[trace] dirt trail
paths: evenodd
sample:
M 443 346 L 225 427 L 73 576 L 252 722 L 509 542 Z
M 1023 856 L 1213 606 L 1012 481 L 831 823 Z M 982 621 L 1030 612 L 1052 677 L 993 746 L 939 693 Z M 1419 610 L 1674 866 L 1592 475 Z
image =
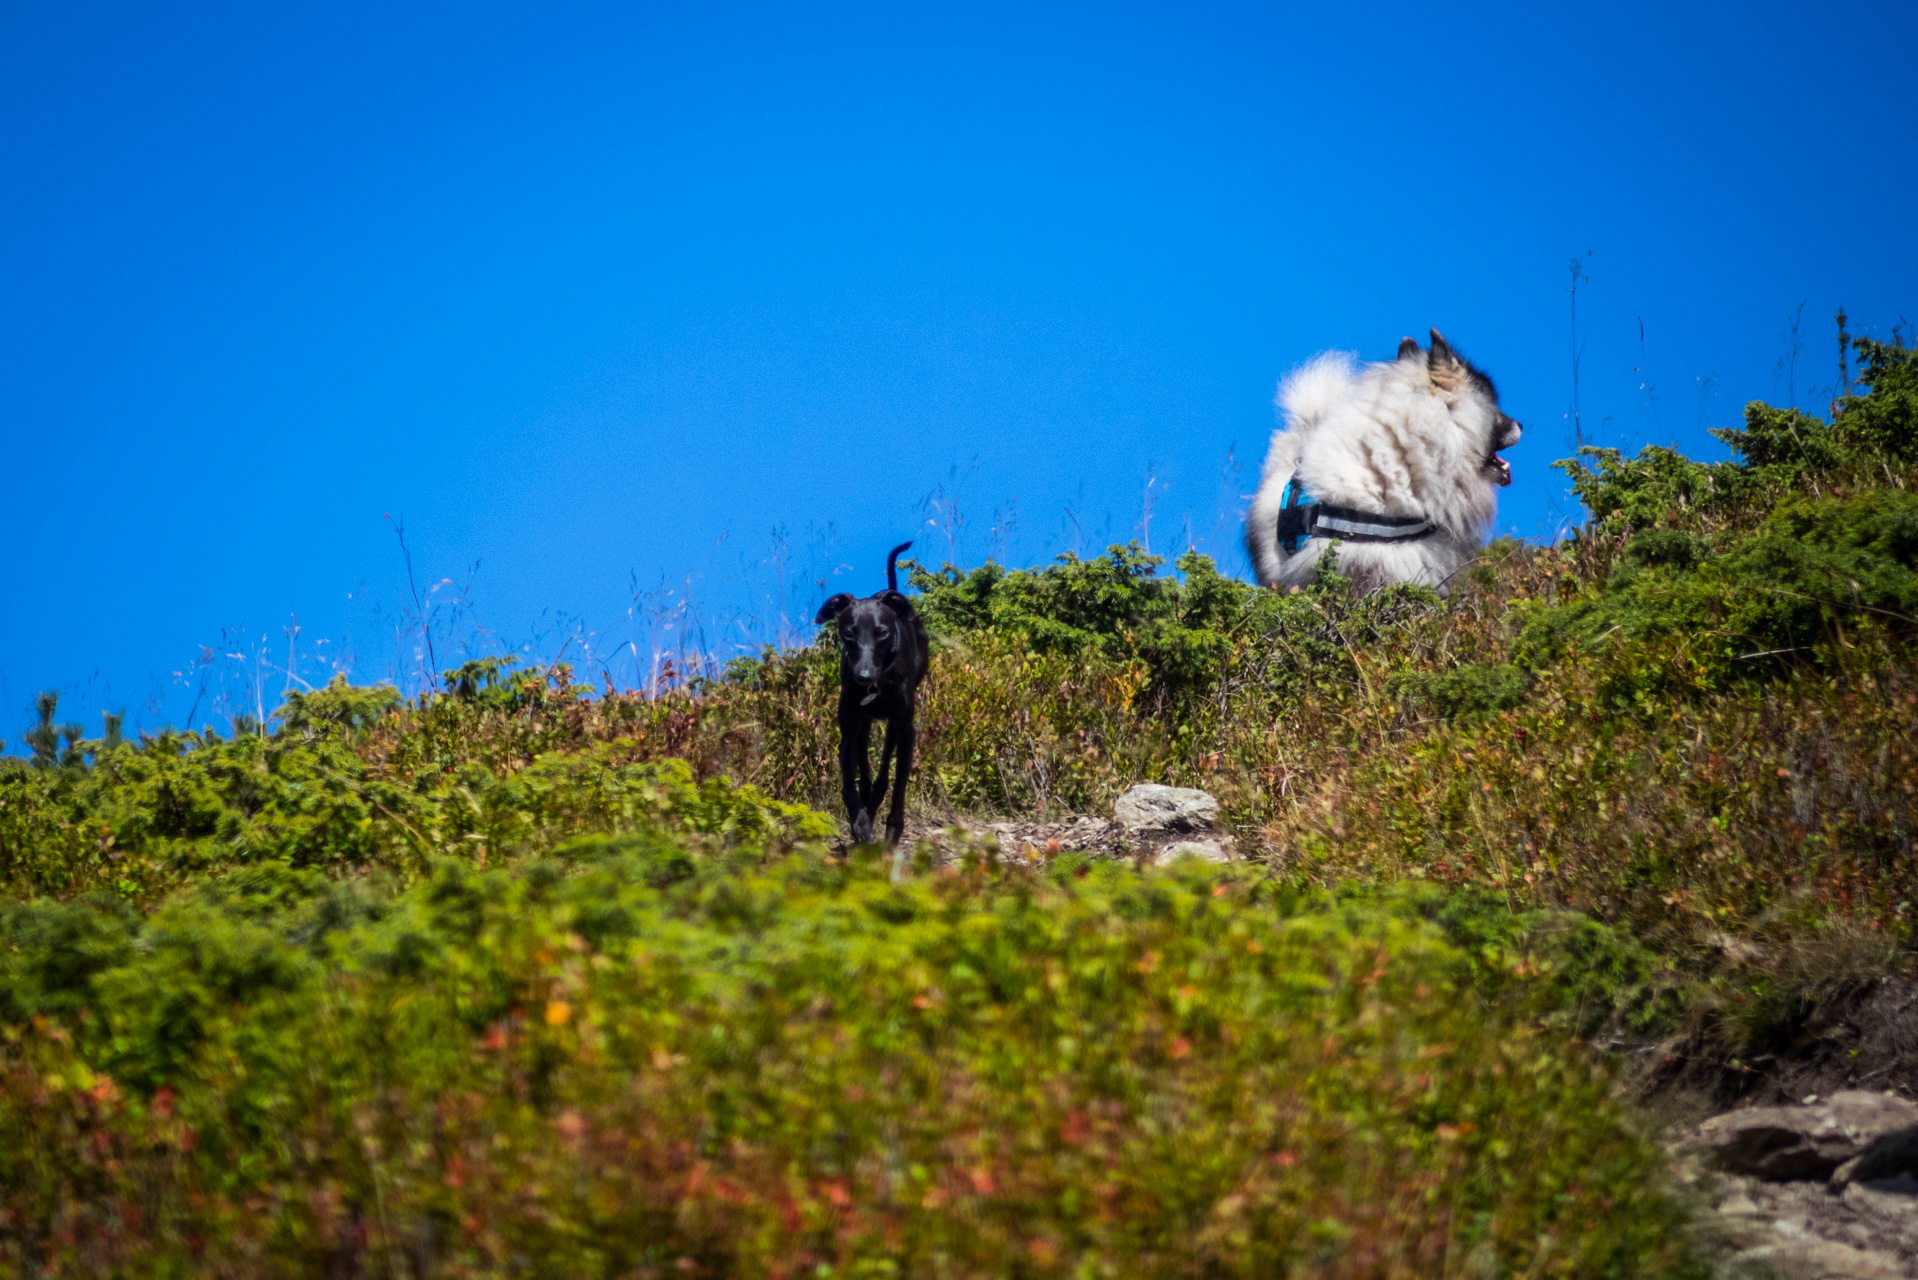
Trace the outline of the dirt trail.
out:
M 906 823 L 903 844 L 911 850 L 923 842 L 932 846 L 936 858 L 943 863 L 957 858 L 968 844 L 996 843 L 1001 858 L 1047 857 L 1069 852 L 1086 852 L 1101 856 L 1128 857 L 1134 852 L 1118 822 L 1107 818 L 1083 816 L 1055 821 L 1034 821 L 956 818 L 945 821 L 913 818 Z M 849 836 L 841 835 L 832 844 L 836 852 L 844 853 L 852 845 Z
M 996 844 L 1000 859 L 1040 860 L 1066 853 L 1083 852 L 1099 857 L 1128 858 L 1170 857 L 1174 850 L 1188 850 L 1214 861 L 1231 860 L 1233 849 L 1230 836 L 1222 832 L 1188 832 L 1130 833 L 1113 818 L 1080 816 L 1050 821 L 954 818 L 949 820 L 911 819 L 905 825 L 903 845 L 910 850 L 925 842 L 933 848 L 935 860 L 943 864 L 959 857 L 968 845 Z M 851 847 L 850 837 L 842 834 L 833 841 L 834 851 L 843 854 Z

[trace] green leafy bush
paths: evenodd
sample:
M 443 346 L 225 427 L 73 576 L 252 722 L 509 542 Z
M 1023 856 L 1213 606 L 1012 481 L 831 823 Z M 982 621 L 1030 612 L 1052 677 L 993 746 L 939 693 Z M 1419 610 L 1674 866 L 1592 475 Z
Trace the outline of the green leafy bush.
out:
M 1866 396 L 1846 395 L 1838 404 L 1846 442 L 1867 456 L 1876 455 L 1891 462 L 1909 464 L 1918 460 L 1918 351 L 1904 346 L 1902 339 L 1893 345 L 1864 338 L 1853 341 L 1861 363 L 1859 381 L 1870 388 Z
M 1530 678 L 1525 671 L 1509 663 L 1493 664 L 1464 664 L 1451 670 L 1431 672 L 1405 671 L 1394 674 L 1388 686 L 1394 693 L 1431 710 L 1443 719 L 1483 712 L 1509 709 L 1521 703 L 1530 687 Z
M 1531 612 L 1519 651 L 1533 668 L 1564 657 L 1568 645 L 1643 642 L 1684 635 L 1692 652 L 1715 663 L 1722 675 L 1780 670 L 1780 662 L 1740 667 L 1753 659 L 1822 654 L 1835 661 L 1840 649 L 1818 649 L 1821 641 L 1838 639 L 1848 627 L 1905 633 L 1918 624 L 1918 495 L 1898 490 L 1872 490 L 1853 497 L 1803 498 L 1781 504 L 1756 529 L 1707 541 L 1677 529 L 1650 529 L 1629 539 L 1613 573 L 1586 599 Z
M 1620 525 L 1630 530 L 1689 523 L 1698 513 L 1721 513 L 1735 509 L 1753 490 L 1752 476 L 1745 469 L 1730 463 L 1698 463 L 1667 447 L 1649 446 L 1629 460 L 1618 449 L 1582 446 L 1577 457 L 1553 464 L 1569 476 L 1575 493 L 1595 521 L 1603 526 Z
M 1778 409 L 1756 402 L 1748 406 L 1745 427 L 1714 432 L 1737 451 L 1748 468 L 1794 482 L 1817 475 L 1845 472 L 1861 473 L 1874 484 L 1873 470 L 1918 461 L 1918 351 L 1865 338 L 1852 341 L 1860 359 L 1860 382 L 1869 388 L 1868 395 L 1846 395 L 1834 402 L 1831 422 L 1802 414 L 1794 409 Z
M 1163 558 L 1146 554 L 1136 543 L 1112 546 L 1106 554 L 1087 561 L 1068 551 L 1044 568 L 1010 571 L 991 563 L 965 574 L 949 565 L 936 574 L 912 565 L 910 581 L 921 593 L 919 607 L 934 633 L 952 639 L 986 630 L 1017 637 L 1035 653 L 1074 657 L 1093 654 L 1119 660 L 1135 659 L 1145 664 L 1149 691 L 1177 697 L 1205 689 L 1216 682 L 1232 649 L 1232 629 L 1241 619 L 1254 592 L 1245 583 L 1219 575 L 1211 559 L 1189 551 L 1178 563 L 1184 581 L 1155 577 Z
M 299 867 L 405 869 L 456 849 L 478 858 L 543 851 L 576 834 L 629 830 L 648 821 L 670 820 L 693 830 L 755 840 L 774 833 L 793 838 L 814 837 L 831 829 L 819 814 L 716 776 L 696 782 L 683 760 L 649 760 L 636 742 L 618 738 L 575 751 L 542 753 L 524 760 L 420 760 L 400 778 L 367 755 L 366 727 L 391 714 L 388 691 L 331 688 L 299 701 L 292 725 L 269 739 L 249 736 L 223 741 L 196 734 L 164 736 L 140 750 L 118 750 L 91 768 L 0 770 L 0 877 L 27 892 L 69 893 L 101 887 L 138 900 L 207 873 L 273 860 Z
M 651 832 L 567 843 L 551 859 L 486 870 L 450 860 L 397 894 L 266 866 L 176 898 L 142 922 L 108 903 L 37 905 L 10 915 L 0 996 L 14 1013 L 0 1042 L 0 1184 L 10 1189 L 0 1268 L 147 1275 L 191 1272 L 769 1276 L 807 1274 L 1333 1275 L 1431 1269 L 1594 1276 L 1667 1274 L 1684 1268 L 1655 1148 L 1625 1125 L 1593 1060 L 1536 1028 L 1513 993 L 1525 970 L 1491 948 L 1460 949 L 1437 922 L 1445 901 L 1427 890 L 1331 895 L 1189 867 L 1164 873 L 1064 863 L 1051 876 L 970 868 L 894 884 L 884 869 Z

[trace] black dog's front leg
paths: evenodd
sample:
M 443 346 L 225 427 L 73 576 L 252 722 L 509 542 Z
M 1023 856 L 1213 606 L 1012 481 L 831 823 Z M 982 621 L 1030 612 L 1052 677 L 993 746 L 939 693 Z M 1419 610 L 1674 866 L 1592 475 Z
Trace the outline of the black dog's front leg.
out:
M 893 756 L 897 772 L 892 783 L 892 796 L 885 827 L 888 843 L 896 845 L 902 840 L 905 796 L 911 765 L 916 734 L 913 707 L 909 703 L 904 712 L 888 722 L 885 751 Z
M 864 792 L 867 810 L 876 816 L 879 802 L 886 796 L 894 746 L 890 720 L 888 720 L 886 733 L 882 745 L 877 774 L 871 779 Z
M 862 845 L 872 841 L 871 803 L 868 794 L 870 720 L 858 706 L 850 706 L 842 699 L 840 722 L 841 737 L 839 759 L 842 772 L 842 797 L 847 810 L 854 842 Z

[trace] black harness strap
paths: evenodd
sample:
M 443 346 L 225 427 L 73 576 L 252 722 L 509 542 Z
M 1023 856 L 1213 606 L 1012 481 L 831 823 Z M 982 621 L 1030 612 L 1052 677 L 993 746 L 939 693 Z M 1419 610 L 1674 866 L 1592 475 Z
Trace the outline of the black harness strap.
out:
M 1437 529 L 1426 517 L 1382 515 L 1342 506 L 1308 501 L 1310 496 L 1295 475 L 1288 483 L 1282 508 L 1277 523 L 1277 540 L 1287 555 L 1295 554 L 1306 539 L 1324 537 L 1351 542 L 1386 542 L 1418 540 L 1432 535 Z

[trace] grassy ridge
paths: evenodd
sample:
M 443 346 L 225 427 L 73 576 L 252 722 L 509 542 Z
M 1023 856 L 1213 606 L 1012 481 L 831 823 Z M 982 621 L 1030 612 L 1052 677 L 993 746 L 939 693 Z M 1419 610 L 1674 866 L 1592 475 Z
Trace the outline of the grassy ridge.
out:
M 1687 1037 L 1694 1057 L 1727 1066 L 1788 1043 L 1812 1010 L 1906 964 L 1915 902 L 1910 824 L 1918 794 L 1918 365 L 1903 347 L 1856 342 L 1869 393 L 1841 399 L 1830 422 L 1754 404 L 1725 464 L 1594 450 L 1567 467 L 1593 522 L 1560 547 L 1496 544 L 1444 600 L 1412 588 L 1352 599 L 1332 565 L 1293 595 L 1252 589 L 1188 555 L 1174 581 L 1134 547 L 1032 570 L 912 571 L 939 643 L 922 713 L 920 805 L 938 814 L 1098 812 L 1139 779 L 1205 786 L 1256 861 L 1228 874 L 1056 862 L 1048 872 L 972 865 L 895 884 L 875 866 L 824 857 L 835 770 L 833 646 L 766 653 L 703 685 L 651 700 L 493 661 L 468 664 L 420 702 L 341 684 L 290 699 L 275 732 L 62 742 L 46 705 L 30 764 L 0 763 L 0 1181 L 9 1191 L 0 1266 L 162 1274 L 206 1257 L 238 1275 L 380 1267 L 434 1274 L 795 1274 L 799 1270 L 980 1274 L 1657 1274 L 1687 1267 L 1649 1148 L 1611 1104 L 1603 1068 L 1571 1036 Z

